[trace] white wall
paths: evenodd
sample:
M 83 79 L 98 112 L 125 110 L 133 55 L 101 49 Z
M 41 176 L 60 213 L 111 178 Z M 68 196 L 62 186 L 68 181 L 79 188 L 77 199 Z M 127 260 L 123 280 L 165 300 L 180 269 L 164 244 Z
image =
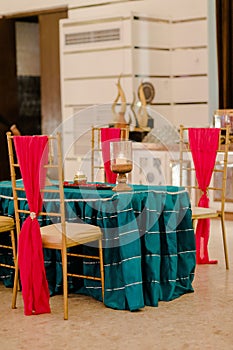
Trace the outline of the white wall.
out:
M 137 88 L 142 80 L 149 81 L 155 86 L 156 92 L 154 103 L 156 110 L 177 126 L 182 123 L 186 125 L 194 123 L 208 125 L 209 121 L 209 112 L 208 108 L 209 92 L 208 77 L 210 73 L 208 65 L 208 28 L 207 21 L 208 15 L 207 0 L 164 0 L 163 2 L 155 0 L 146 0 L 142 1 L 115 1 L 110 4 L 101 6 L 69 8 L 69 19 L 61 21 L 61 69 L 64 80 L 62 84 L 63 107 L 68 111 L 73 106 L 82 104 L 87 105 L 102 103 L 112 103 L 115 97 L 115 83 L 118 76 L 122 73 L 122 84 L 127 97 L 127 101 L 131 104 L 133 91 L 137 94 Z M 109 28 L 119 26 L 122 30 L 122 38 L 120 42 L 115 41 L 98 43 L 68 45 L 64 44 L 64 37 L 71 33 L 76 34 L 92 32 L 105 28 Z M 137 22 L 130 19 L 135 15 L 141 17 Z M 102 62 L 98 66 L 97 62 Z
M 209 125 L 208 102 L 209 95 L 208 86 L 208 46 L 207 1 L 171 1 L 165 0 L 166 6 L 155 0 L 116 2 L 111 4 L 97 7 L 69 8 L 69 18 L 60 21 L 61 77 L 63 119 L 66 126 L 65 139 L 69 145 L 74 132 L 81 133 L 73 138 L 79 140 L 78 154 L 85 154 L 85 165 L 90 161 L 90 156 L 85 152 L 90 146 L 90 133 L 84 132 L 91 129 L 91 125 L 102 125 L 111 121 L 112 115 L 110 107 L 117 94 L 116 84 L 118 77 L 122 74 L 121 81 L 128 103 L 132 103 L 132 96 L 133 90 L 137 94 L 137 89 L 141 81 L 150 81 L 155 87 L 156 93 L 153 106 L 155 129 L 159 131 L 159 120 L 161 119 L 178 127 L 181 123 L 185 125 Z M 105 40 L 93 40 L 102 30 L 106 31 L 110 29 L 120 28 L 121 34 L 118 39 Z M 70 147 L 69 152 L 69 170 L 73 171 L 73 166 L 77 166 L 77 156 L 76 147 Z M 93 105 L 100 105 L 102 111 L 84 110 L 76 115 L 76 112 Z M 174 2 L 181 10 L 180 12 L 174 6 Z M 167 8 L 168 2 L 171 6 Z
M 50 1 L 42 0 L 14 0 L 8 1 L 4 0 L 0 0 L 0 15 L 8 15 L 22 12 L 35 11 L 39 11 L 45 9 L 60 7 L 66 6 L 67 2 L 63 0 L 54 0 Z M 68 2 L 74 2 L 72 0 Z
M 93 8 L 95 13 L 94 16 L 99 17 L 99 16 L 108 15 L 112 13 L 112 9 L 119 15 L 123 15 L 129 10 L 143 13 L 144 12 L 148 12 L 152 15 L 156 15 L 159 17 L 169 17 L 175 19 L 190 18 L 206 16 L 207 10 L 207 0 L 145 0 L 119 1 L 107 1 L 112 4 Z M 94 1 L 82 0 L 84 1 L 75 1 L 81 5 L 75 10 L 74 6 L 69 6 L 72 11 L 69 16 L 84 19 L 90 16 L 91 7 L 84 7 L 89 3 L 96 4 L 102 2 L 98 0 Z
M 12 1 L 0 0 L 0 14 L 14 14 L 18 12 L 37 11 L 59 7 L 68 6 L 68 12 L 69 18 L 78 22 L 90 19 L 105 18 L 112 16 L 124 17 L 129 16 L 132 11 L 142 14 L 149 15 L 159 18 L 164 18 L 172 20 L 173 24 L 172 34 L 170 39 L 171 43 L 170 47 L 171 51 L 172 63 L 168 70 L 170 70 L 170 75 L 168 80 L 165 73 L 161 71 L 161 77 L 157 71 L 151 79 L 156 86 L 156 102 L 161 103 L 158 107 L 159 111 L 168 115 L 170 120 L 176 124 L 188 120 L 184 116 L 189 115 L 188 119 L 193 120 L 197 123 L 203 121 L 203 115 L 205 115 L 204 121 L 208 123 L 213 106 L 217 104 L 216 88 L 212 88 L 217 80 L 216 71 L 216 65 L 213 64 L 214 58 L 207 55 L 213 56 L 214 52 L 213 36 L 211 30 L 208 32 L 207 25 L 208 12 L 213 4 L 213 0 L 103 0 L 55 0 L 51 1 L 43 0 L 30 0 Z M 153 52 L 154 57 L 151 61 L 155 66 L 157 70 L 166 66 L 162 58 L 163 54 L 158 51 Z M 125 59 L 126 55 L 124 49 L 124 54 L 121 54 L 121 66 L 126 67 L 128 63 Z M 157 46 L 158 50 L 162 47 L 164 42 L 164 38 L 161 34 L 161 41 Z M 149 53 L 145 51 L 145 60 L 141 51 L 141 57 L 138 61 L 142 60 L 144 62 Z M 81 92 L 84 93 L 85 89 L 85 83 L 83 79 Z M 208 52 L 210 39 L 212 37 L 211 52 Z M 165 105 L 172 103 L 174 104 L 172 114 L 170 106 Z M 71 73 L 75 68 L 75 64 L 70 66 Z M 74 85 L 74 81 L 67 82 L 66 84 Z M 206 104 L 211 100 L 210 107 Z M 106 90 L 110 95 L 110 89 Z M 89 76 L 95 75 L 90 72 Z M 129 83 L 127 88 L 131 89 Z M 68 94 L 70 99 L 72 94 Z M 134 56 L 138 53 L 134 52 Z M 87 104 L 86 100 L 83 104 Z M 204 102 L 201 106 L 200 102 Z M 112 81 L 115 81 L 114 76 Z
M 215 19 L 216 17 L 216 13 L 215 2 L 211 0 L 208 0 L 208 72 L 209 77 L 208 81 L 209 85 L 209 115 L 212 120 L 213 112 L 214 111 L 219 108 L 218 99 L 219 101 L 218 86 L 218 78 L 217 55 L 217 44 L 216 27 L 216 23 Z
M 129 6 L 133 7 L 135 11 L 143 11 L 145 4 L 150 8 L 151 14 L 157 14 L 161 16 L 176 18 L 198 17 L 206 15 L 207 4 L 207 0 L 134 0 L 65 0 L 36 0 L 14 0 L 8 1 L 4 0 L 0 0 L 0 15 L 12 14 L 20 12 L 34 11 L 66 6 L 71 10 L 80 10 L 83 8 L 82 16 L 90 9 L 85 9 L 85 7 L 98 4 L 109 3 L 114 4 L 116 10 L 120 8 L 127 10 Z M 95 6 L 96 16 L 99 12 L 108 11 L 109 5 L 102 5 L 100 9 Z

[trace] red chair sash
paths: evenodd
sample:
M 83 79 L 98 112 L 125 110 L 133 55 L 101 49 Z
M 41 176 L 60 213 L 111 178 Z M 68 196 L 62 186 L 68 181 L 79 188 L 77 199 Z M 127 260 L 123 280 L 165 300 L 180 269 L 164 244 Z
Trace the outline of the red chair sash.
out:
M 22 292 L 24 303 L 24 311 L 25 315 L 39 314 L 44 313 L 50 313 L 49 298 L 49 290 L 45 272 L 42 242 L 39 223 L 37 219 L 37 215 L 41 211 L 43 198 L 40 190 L 45 187 L 46 171 L 44 166 L 48 161 L 48 136 L 14 136 L 14 142 L 17 156 L 21 171 L 22 178 L 25 186 L 27 200 L 31 214 L 24 222 L 19 237 L 18 255 L 19 263 L 20 275 L 22 286 Z
M 209 200 L 207 192 L 207 187 L 209 186 L 211 178 L 215 164 L 219 140 L 220 129 L 214 128 L 190 128 L 188 132 L 190 147 L 192 154 L 194 165 L 196 172 L 196 176 L 199 188 L 203 191 L 202 195 L 199 201 L 198 206 L 202 207 L 209 208 Z M 218 261 L 209 259 L 208 250 L 208 243 L 210 231 L 210 219 L 200 219 L 197 224 L 196 231 L 196 236 L 197 264 L 204 264 L 215 263 Z
M 102 154 L 103 160 L 107 183 L 108 182 L 113 184 L 116 183 L 117 174 L 116 174 L 111 171 L 110 164 L 110 142 L 115 140 L 116 141 L 120 139 L 121 128 L 102 128 L 101 130 L 101 134 Z

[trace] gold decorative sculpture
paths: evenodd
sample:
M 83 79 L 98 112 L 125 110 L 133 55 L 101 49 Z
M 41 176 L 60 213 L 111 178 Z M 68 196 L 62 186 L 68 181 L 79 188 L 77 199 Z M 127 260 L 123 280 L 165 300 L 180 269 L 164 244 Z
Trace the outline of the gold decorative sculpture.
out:
M 135 128 L 139 128 L 139 124 L 135 110 L 135 106 L 136 98 L 135 92 L 133 92 L 133 100 L 130 106 L 131 111 L 133 115 L 135 122 Z M 131 124 L 130 122 L 129 124 Z
M 116 127 L 126 127 L 127 125 L 127 123 L 125 119 L 125 114 L 127 105 L 126 100 L 125 94 L 122 87 L 120 82 L 121 76 L 120 76 L 117 83 L 118 93 L 116 98 L 112 106 L 112 110 L 114 121 L 115 128 Z M 116 106 L 119 99 L 121 100 L 121 107 L 119 112 L 117 114 L 116 110 Z
M 147 128 L 148 124 L 148 117 L 147 110 L 146 106 L 147 104 L 143 88 L 143 83 L 141 83 L 139 87 L 139 97 L 141 105 L 140 105 L 137 118 L 139 123 L 139 127 L 143 129 Z
M 135 100 L 136 101 L 135 93 L 133 93 L 133 100 L 130 106 L 130 110 L 128 116 L 128 123 L 125 118 L 127 110 L 127 106 L 126 97 L 123 89 L 121 85 L 121 79 L 122 75 L 120 75 L 117 82 L 117 95 L 112 105 L 113 123 L 115 127 L 123 128 L 130 125 L 130 129 L 129 134 L 131 140 L 138 141 L 142 141 L 144 137 L 148 134 L 154 126 L 154 121 L 152 117 L 148 114 L 147 109 L 147 103 L 150 103 L 154 97 L 155 94 L 153 86 L 151 83 L 146 83 L 141 82 L 138 89 L 138 96 L 140 103 L 138 108 L 134 107 L 136 106 Z M 116 106 L 120 103 L 120 110 L 116 112 Z

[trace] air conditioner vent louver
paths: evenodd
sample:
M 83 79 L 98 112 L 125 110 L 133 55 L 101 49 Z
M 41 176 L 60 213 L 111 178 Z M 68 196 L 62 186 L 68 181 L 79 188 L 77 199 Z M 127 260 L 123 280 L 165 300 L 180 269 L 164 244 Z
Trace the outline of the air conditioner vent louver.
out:
M 76 33 L 66 34 L 65 37 L 65 45 L 70 45 L 85 44 L 101 42 L 108 41 L 113 41 L 120 40 L 120 28 L 114 28 L 112 29 L 100 30 Z

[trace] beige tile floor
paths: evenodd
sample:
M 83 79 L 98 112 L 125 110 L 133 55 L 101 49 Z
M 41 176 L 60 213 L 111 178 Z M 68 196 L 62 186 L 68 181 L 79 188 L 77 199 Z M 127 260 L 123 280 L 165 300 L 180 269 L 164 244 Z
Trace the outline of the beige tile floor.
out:
M 93 348 L 97 350 L 115 350 L 124 349 L 143 350 L 160 349 L 158 350 L 177 349 L 228 350 L 233 348 L 233 222 L 227 222 L 227 226 L 230 262 L 230 270 L 226 272 L 224 262 L 220 228 L 220 223 L 216 220 L 212 228 L 209 247 L 210 257 L 219 260 L 218 265 L 206 265 L 197 267 L 194 283 L 195 292 L 181 297 L 171 302 L 160 302 L 158 308 L 146 307 L 140 311 L 134 312 L 114 310 L 107 308 L 101 303 L 85 296 L 78 295 L 70 296 L 69 301 L 69 321 L 63 321 L 62 302 L 62 297 L 58 296 L 51 298 L 52 313 L 38 316 L 24 316 L 21 294 L 18 299 L 18 306 L 17 310 L 11 310 L 11 289 L 7 289 L 0 283 L 0 349 L 5 350 L 30 350 L 44 349 L 48 350 L 73 349 L 84 350 Z

